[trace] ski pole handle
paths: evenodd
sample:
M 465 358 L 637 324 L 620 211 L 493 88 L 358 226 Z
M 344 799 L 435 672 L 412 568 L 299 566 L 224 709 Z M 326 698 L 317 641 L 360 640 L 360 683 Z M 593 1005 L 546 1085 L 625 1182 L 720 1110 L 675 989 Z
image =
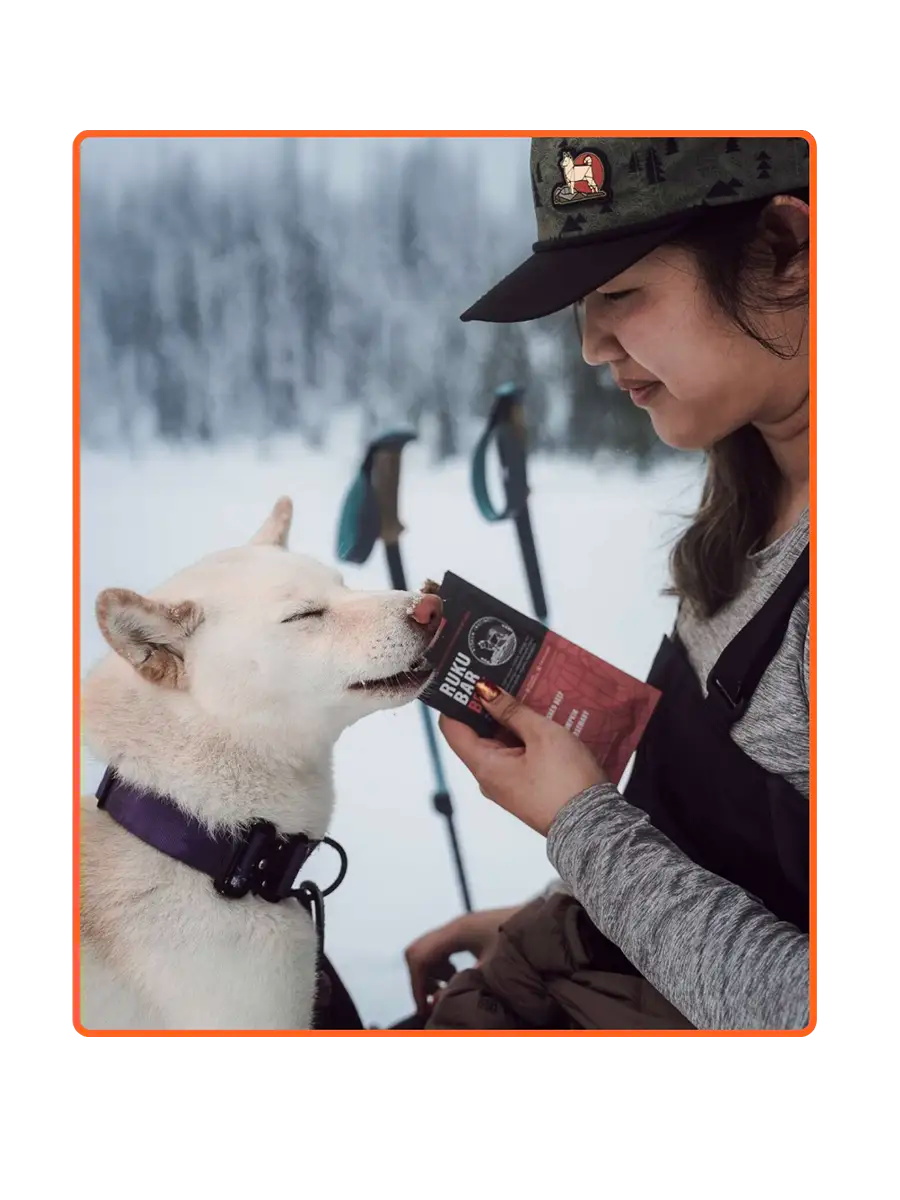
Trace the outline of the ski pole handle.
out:
M 401 452 L 407 443 L 416 439 L 416 434 L 408 431 L 396 431 L 379 437 L 369 445 L 359 470 L 345 496 L 338 524 L 337 557 L 342 561 L 361 565 L 368 560 L 377 541 L 382 538 L 389 552 L 398 545 L 403 526 L 399 519 L 398 500 Z
M 526 430 L 520 390 L 511 382 L 497 389 L 495 401 L 486 427 L 474 451 L 471 470 L 471 482 L 477 505 L 483 517 L 491 523 L 517 517 L 527 503 L 528 491 L 526 471 Z M 487 455 L 491 443 L 495 444 L 501 468 L 505 505 L 504 509 L 497 509 L 492 502 L 487 485 Z
M 471 482 L 477 505 L 483 517 L 491 523 L 511 519 L 515 526 L 533 608 L 539 620 L 546 622 L 548 611 L 528 506 L 529 488 L 527 478 L 527 434 L 521 390 L 513 383 L 506 383 L 496 390 L 494 404 L 486 428 L 477 445 L 472 459 Z M 495 508 L 487 489 L 487 452 L 494 441 L 502 472 L 505 506 L 501 511 Z
M 380 536 L 386 545 L 396 544 L 404 530 L 399 517 L 399 485 L 402 445 L 390 443 L 374 451 L 371 473 L 371 483 L 377 497 L 380 516 Z

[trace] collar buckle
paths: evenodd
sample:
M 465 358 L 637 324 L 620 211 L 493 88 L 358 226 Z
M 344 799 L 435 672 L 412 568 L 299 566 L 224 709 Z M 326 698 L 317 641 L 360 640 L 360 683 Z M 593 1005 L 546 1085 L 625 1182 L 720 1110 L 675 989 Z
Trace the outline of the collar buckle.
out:
M 216 891 L 227 899 L 239 899 L 251 892 L 267 901 L 276 903 L 292 894 L 298 873 L 318 844 L 301 833 L 283 838 L 269 821 L 257 821 L 250 829 L 227 867 L 213 882 Z

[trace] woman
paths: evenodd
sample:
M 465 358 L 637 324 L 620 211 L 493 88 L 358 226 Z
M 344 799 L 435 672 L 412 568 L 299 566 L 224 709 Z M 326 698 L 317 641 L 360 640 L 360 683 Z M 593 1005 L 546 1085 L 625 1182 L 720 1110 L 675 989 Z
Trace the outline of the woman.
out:
M 808 871 L 809 714 L 808 477 L 808 143 L 802 138 L 534 139 L 532 181 L 540 239 L 532 257 L 464 314 L 463 320 L 514 321 L 537 318 L 576 302 L 586 362 L 609 367 L 616 382 L 648 414 L 658 436 L 672 448 L 707 451 L 707 474 L 699 510 L 672 554 L 672 590 L 680 600 L 674 635 L 664 640 L 648 679 L 663 692 L 623 796 L 574 735 L 502 694 L 482 696 L 488 710 L 524 744 L 517 749 L 479 738 L 466 726 L 442 717 L 443 735 L 489 797 L 542 834 L 565 891 L 523 908 L 475 914 L 425 936 L 406 951 L 419 1010 L 427 1012 L 452 952 L 468 948 L 482 961 L 477 969 L 459 974 L 432 1010 L 428 1027 L 801 1029 L 809 1024 Z

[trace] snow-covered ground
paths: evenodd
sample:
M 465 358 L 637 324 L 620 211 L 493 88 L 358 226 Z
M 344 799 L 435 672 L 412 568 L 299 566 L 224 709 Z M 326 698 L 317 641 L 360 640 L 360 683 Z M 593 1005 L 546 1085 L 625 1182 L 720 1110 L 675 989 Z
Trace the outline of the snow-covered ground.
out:
M 287 439 L 269 447 L 185 452 L 156 449 L 139 458 L 83 453 L 81 502 L 81 641 L 84 672 L 106 650 L 93 617 L 93 598 L 106 585 L 148 590 L 199 556 L 250 537 L 281 493 L 291 495 L 296 505 L 291 548 L 334 562 L 337 514 L 360 455 L 351 441 L 320 454 Z M 418 711 L 412 706 L 366 719 L 345 734 L 336 751 L 337 812 L 332 832 L 348 851 L 350 866 L 344 885 L 327 901 L 327 948 L 368 1024 L 386 1025 L 408 1013 L 411 1003 L 401 951 L 410 940 L 461 911 L 443 821 L 431 809 L 432 775 Z M 626 465 L 535 458 L 531 461 L 532 511 L 553 629 L 637 676 L 645 675 L 658 641 L 673 619 L 674 603 L 659 594 L 666 580 L 666 555 L 680 518 L 697 502 L 699 476 L 696 462 L 680 462 L 641 476 Z M 436 469 L 414 444 L 404 454 L 400 512 L 408 527 L 402 546 L 410 586 L 450 569 L 523 611 L 531 610 L 512 525 L 486 525 L 471 498 L 466 462 Z M 515 903 L 538 891 L 551 877 L 542 839 L 484 799 L 466 772 L 441 745 L 475 903 L 479 907 Z M 380 545 L 364 567 L 342 566 L 348 584 L 367 588 L 389 586 Z M 85 789 L 95 788 L 103 769 L 85 754 L 82 773 Z M 334 864 L 322 852 L 322 881 Z

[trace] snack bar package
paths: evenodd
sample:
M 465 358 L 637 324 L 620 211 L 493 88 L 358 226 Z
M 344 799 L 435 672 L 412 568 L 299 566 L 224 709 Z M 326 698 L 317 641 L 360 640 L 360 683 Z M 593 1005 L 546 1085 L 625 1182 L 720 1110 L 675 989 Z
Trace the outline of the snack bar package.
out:
M 648 723 L 661 693 L 581 648 L 448 571 L 440 585 L 427 585 L 442 598 L 444 609 L 441 627 L 427 655 L 436 672 L 421 698 L 429 706 L 471 726 L 479 735 L 498 737 L 505 733 L 482 707 L 473 686 L 481 679 L 495 683 L 528 707 L 568 728 L 588 746 L 614 783 L 618 783 Z

